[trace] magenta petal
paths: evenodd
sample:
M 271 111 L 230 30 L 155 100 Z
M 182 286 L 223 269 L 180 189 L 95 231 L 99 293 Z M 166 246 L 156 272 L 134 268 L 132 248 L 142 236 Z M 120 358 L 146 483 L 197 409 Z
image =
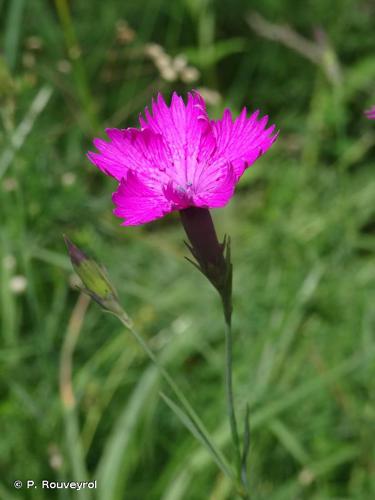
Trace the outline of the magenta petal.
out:
M 229 201 L 233 195 L 236 183 L 236 176 L 231 164 L 226 164 L 218 168 L 213 168 L 210 173 L 206 172 L 206 175 L 203 177 L 198 185 L 197 193 L 194 197 L 194 205 L 199 207 L 216 208 L 225 206 Z
M 122 180 L 117 191 L 113 194 L 112 199 L 116 207 L 113 212 L 117 216 L 124 219 L 123 225 L 137 225 L 149 222 L 163 216 L 172 210 L 172 206 L 162 193 L 158 192 L 146 185 L 142 181 L 136 174 L 130 171 L 127 176 L 127 178 Z
M 368 119 L 375 119 L 375 106 L 373 106 L 373 107 L 368 110 L 367 110 L 364 112 Z
M 215 155 L 217 159 L 223 158 L 232 164 L 237 179 L 241 176 L 244 170 L 253 163 L 262 155 L 266 152 L 276 139 L 277 134 L 273 134 L 275 126 L 265 128 L 269 117 L 265 116 L 262 119 L 258 120 L 259 111 L 254 112 L 248 119 L 245 108 L 233 122 L 230 110 L 225 110 L 222 120 L 212 121 L 213 132 L 216 138 L 217 144 L 217 149 Z
M 99 153 L 88 152 L 88 156 L 91 162 L 95 164 L 98 168 L 119 181 L 125 176 L 129 170 L 140 172 L 158 172 L 158 177 L 160 177 L 160 172 L 166 171 L 171 165 L 168 152 L 161 136 L 149 130 L 142 131 L 132 128 L 124 130 L 114 129 L 105 129 L 110 140 L 109 142 L 95 138 L 93 142 Z
M 181 97 L 174 93 L 169 108 L 160 93 L 157 98 L 152 104 L 152 114 L 146 109 L 145 113 L 146 119 L 140 118 L 140 122 L 143 130 L 149 129 L 158 134 L 162 135 L 165 142 L 168 147 L 175 170 L 175 180 L 182 184 L 193 174 L 196 164 L 196 160 L 200 151 L 202 137 L 209 125 L 209 120 L 206 112 L 204 100 L 198 93 L 188 93 L 188 100 L 186 105 Z

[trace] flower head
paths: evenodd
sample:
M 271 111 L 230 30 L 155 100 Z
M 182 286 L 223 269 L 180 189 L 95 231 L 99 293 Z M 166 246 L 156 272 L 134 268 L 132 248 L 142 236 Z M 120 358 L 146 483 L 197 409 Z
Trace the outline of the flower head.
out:
M 99 139 L 93 140 L 98 152 L 88 152 L 89 160 L 106 174 L 115 178 L 120 183 L 112 198 L 115 205 L 114 215 L 124 219 L 123 225 L 138 225 L 157 219 L 174 210 L 182 210 L 190 207 L 211 208 L 225 206 L 232 196 L 236 185 L 245 170 L 267 151 L 277 137 L 273 126 L 266 128 L 268 117 L 259 118 L 259 110 L 248 116 L 245 108 L 235 120 L 227 108 L 222 119 L 212 120 L 208 117 L 204 100 L 198 93 L 189 93 L 186 105 L 180 96 L 173 94 L 170 106 L 168 107 L 160 93 L 152 105 L 152 113 L 146 108 L 144 117 L 140 117 L 140 128 L 116 129 L 106 129 L 110 142 Z
M 365 115 L 366 115 L 368 119 L 375 119 L 375 106 L 373 106 L 373 107 L 365 111 Z

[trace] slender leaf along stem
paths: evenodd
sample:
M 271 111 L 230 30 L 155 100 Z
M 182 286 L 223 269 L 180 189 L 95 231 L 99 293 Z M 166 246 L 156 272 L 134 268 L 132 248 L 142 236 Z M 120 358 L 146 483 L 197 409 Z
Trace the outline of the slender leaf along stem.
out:
M 135 330 L 125 312 L 123 315 L 119 314 L 114 314 L 132 334 L 137 342 L 155 365 L 157 366 L 160 372 L 174 393 L 176 397 L 186 412 L 201 438 L 215 459 L 216 462 L 224 473 L 236 483 L 236 479 L 234 475 L 231 467 L 222 453 L 214 444 L 207 430 L 199 417 L 186 398 L 182 391 L 171 377 L 167 371 L 159 362 L 157 358 L 139 333 Z

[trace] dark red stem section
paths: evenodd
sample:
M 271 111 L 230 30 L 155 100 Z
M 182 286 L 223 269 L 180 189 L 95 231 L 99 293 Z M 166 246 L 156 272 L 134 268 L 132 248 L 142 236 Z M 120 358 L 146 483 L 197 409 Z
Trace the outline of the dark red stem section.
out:
M 208 209 L 196 207 L 190 207 L 180 211 L 181 220 L 184 228 L 198 261 L 207 265 L 213 265 L 221 267 L 225 265 L 223 254 L 222 245 L 219 243 L 211 215 Z

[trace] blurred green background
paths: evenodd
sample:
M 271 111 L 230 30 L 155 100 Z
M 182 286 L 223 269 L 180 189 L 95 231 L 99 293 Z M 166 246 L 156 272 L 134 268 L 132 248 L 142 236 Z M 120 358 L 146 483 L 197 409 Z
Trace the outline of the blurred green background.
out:
M 0 88 L 0 312 L 1 338 L 0 361 L 0 499 L 30 499 L 171 500 L 222 500 L 235 498 L 228 483 L 211 460 L 159 398 L 160 389 L 166 390 L 156 371 L 123 328 L 78 293 L 62 239 L 62 232 L 106 265 L 125 306 L 145 338 L 185 391 L 224 451 L 229 452 L 229 431 L 226 419 L 223 380 L 224 331 L 219 302 L 214 291 L 184 259 L 183 232 L 176 214 L 142 227 L 122 228 L 111 212 L 114 182 L 98 173 L 85 157 L 94 136 L 104 136 L 104 128 L 135 126 L 138 114 L 160 89 L 167 98 L 173 89 L 182 93 L 197 87 L 207 99 L 211 116 L 219 116 L 227 105 L 236 113 L 245 105 L 268 114 L 281 132 L 275 146 L 245 174 L 230 205 L 213 213 L 219 234 L 231 234 L 234 266 L 234 353 L 236 400 L 241 416 L 247 401 L 251 407 L 252 440 L 249 471 L 254 500 L 372 500 L 375 496 L 374 426 L 375 412 L 374 265 L 374 161 L 375 123 L 364 119 L 363 110 L 375 103 L 375 4 L 369 0 L 259 1 L 160 0 L 136 1 L 0 0 L 1 31 Z M 12 488 L 13 480 L 78 480 L 97 479 L 98 490 L 73 491 Z

